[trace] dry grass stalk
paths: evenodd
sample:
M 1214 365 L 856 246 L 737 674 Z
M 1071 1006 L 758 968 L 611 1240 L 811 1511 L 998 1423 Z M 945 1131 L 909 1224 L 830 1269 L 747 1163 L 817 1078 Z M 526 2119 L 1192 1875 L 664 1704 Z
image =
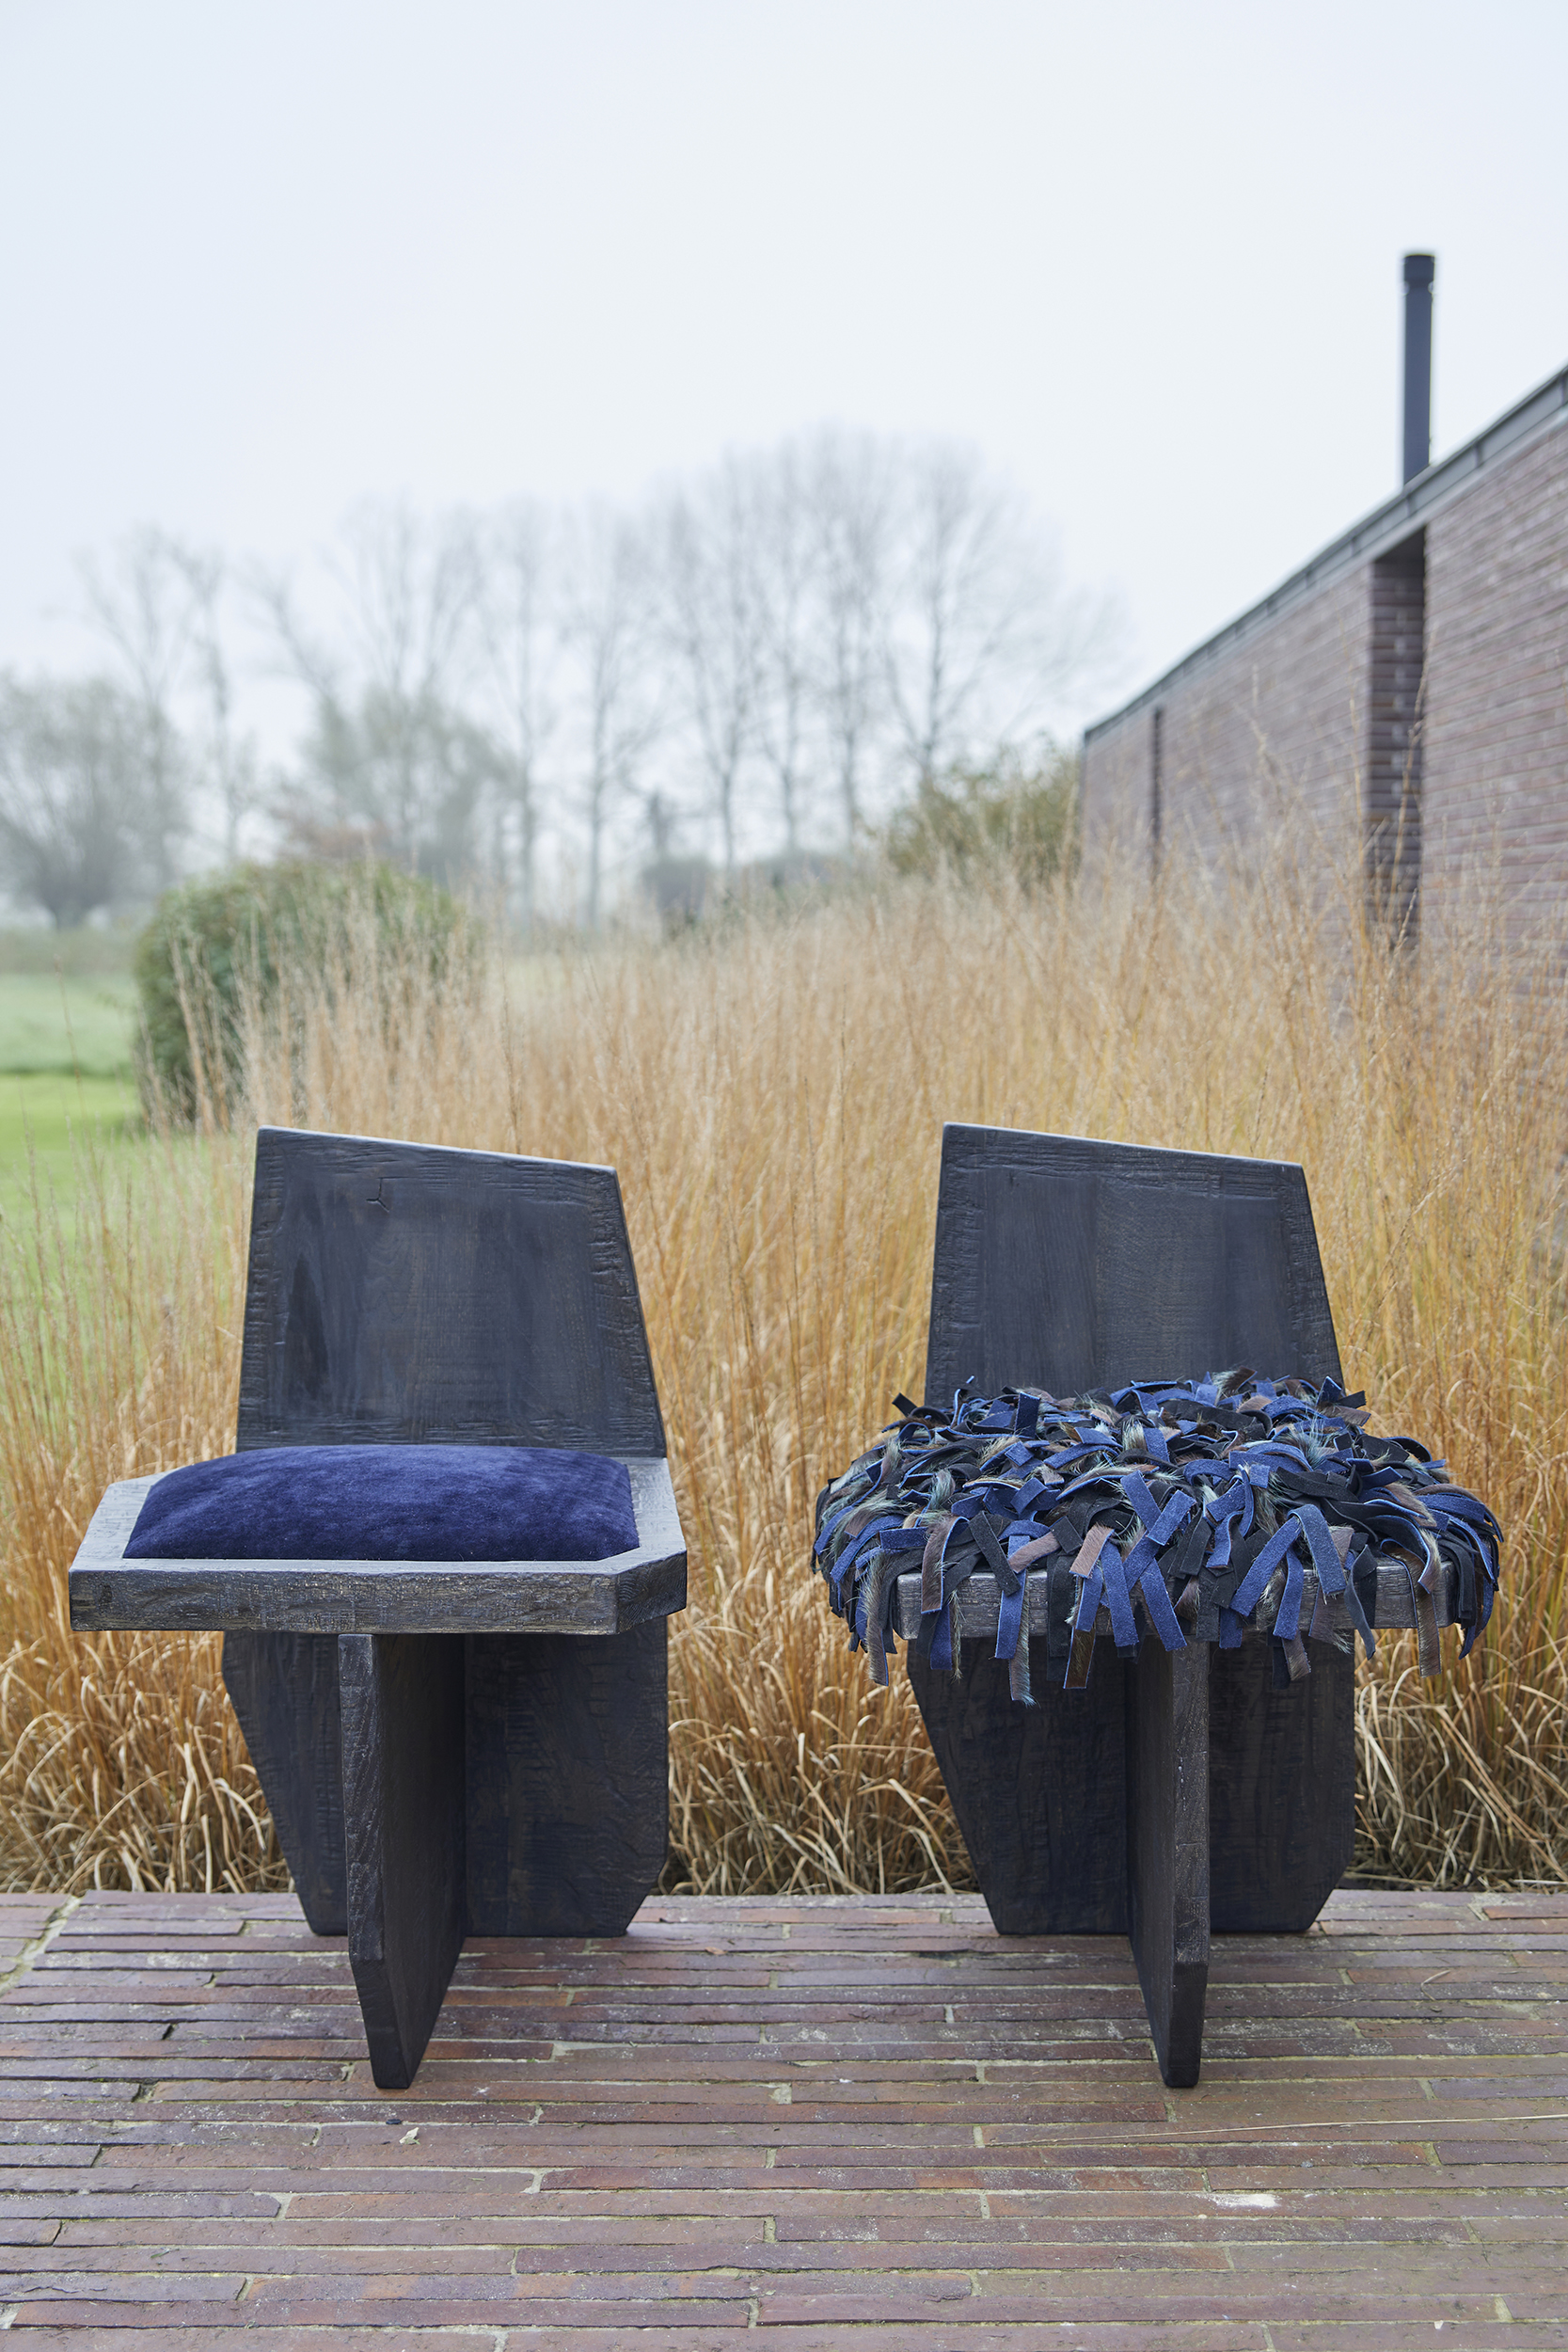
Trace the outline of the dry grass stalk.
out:
M 248 1118 L 612 1162 L 620 1169 L 691 1557 L 692 1602 L 673 1641 L 673 1874 L 705 1890 L 888 1889 L 969 1874 L 908 1687 L 875 1694 L 803 1565 L 813 1495 L 922 1379 L 939 1127 L 952 1118 L 1304 1160 L 1348 1375 L 1371 1391 L 1379 1422 L 1432 1439 L 1497 1511 L 1509 1538 L 1500 1617 L 1473 1660 L 1421 1686 L 1393 1641 L 1361 1682 L 1364 1863 L 1377 1872 L 1450 1882 L 1560 1876 L 1568 1854 L 1568 1342 L 1562 1247 L 1568 1059 L 1560 965 L 1505 947 L 1481 926 L 1417 959 L 1362 947 L 1319 863 L 1307 882 L 1278 858 L 1260 882 L 1192 888 L 1088 877 L 1041 891 L 903 883 L 786 916 L 742 917 L 671 945 L 630 939 L 437 988 L 414 969 L 387 979 L 370 922 L 351 926 L 332 973 L 296 974 L 271 1014 L 245 1022 Z M 198 1142 L 159 1136 L 133 1168 L 84 1168 L 76 1255 L 56 1257 L 47 1205 L 9 1267 L 0 1312 L 0 1464 L 10 1511 L 4 1725 L 29 1759 L 0 1770 L 6 1883 L 193 1883 L 276 1881 L 277 1856 L 258 1844 L 255 1786 L 214 1684 L 215 1645 L 73 1642 L 58 1597 L 76 1530 L 107 1478 L 231 1443 L 249 1137 L 214 1133 Z
M 104 1485 L 232 1445 L 245 1219 L 239 1140 L 197 1143 L 164 1132 L 132 1160 L 83 1138 L 75 1215 L 62 1218 L 40 1184 L 36 1164 L 26 1215 L 6 1226 L 0 1314 L 0 1442 L 7 1533 L 0 1619 L 0 1885 L 71 1889 L 94 1884 L 188 1891 L 287 1884 L 286 1873 L 244 1741 L 220 1689 L 218 1637 L 107 1636 L 83 1643 L 69 1632 L 65 1572 Z

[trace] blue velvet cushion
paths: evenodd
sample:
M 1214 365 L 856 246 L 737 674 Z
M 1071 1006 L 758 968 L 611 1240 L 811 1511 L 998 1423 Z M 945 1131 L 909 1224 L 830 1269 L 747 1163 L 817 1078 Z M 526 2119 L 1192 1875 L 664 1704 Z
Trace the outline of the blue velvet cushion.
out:
M 434 1560 L 456 1562 L 601 1560 L 639 1546 L 627 1469 L 614 1459 L 571 1450 L 407 1444 L 264 1448 L 182 1467 L 161 1478 L 148 1493 L 126 1549 L 126 1558 Z

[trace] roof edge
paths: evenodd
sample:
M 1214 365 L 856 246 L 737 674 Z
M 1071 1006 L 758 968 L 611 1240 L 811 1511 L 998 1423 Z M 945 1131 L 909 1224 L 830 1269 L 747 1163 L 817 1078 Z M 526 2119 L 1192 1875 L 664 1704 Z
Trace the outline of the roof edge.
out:
M 1462 447 L 1411 480 L 1400 492 L 1359 520 L 1264 596 L 1199 644 L 1117 710 L 1084 729 L 1084 746 L 1156 702 L 1184 677 L 1198 673 L 1332 580 L 1413 534 L 1431 515 L 1459 495 L 1475 474 L 1568 419 L 1568 370 L 1565 366 Z

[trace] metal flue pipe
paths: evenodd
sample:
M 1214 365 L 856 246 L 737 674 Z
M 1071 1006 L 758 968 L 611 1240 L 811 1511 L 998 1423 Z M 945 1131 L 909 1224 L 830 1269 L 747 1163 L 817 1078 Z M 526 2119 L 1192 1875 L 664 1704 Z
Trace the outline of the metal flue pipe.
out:
M 1406 253 L 1403 258 L 1403 281 L 1405 290 L 1403 401 L 1402 481 L 1406 484 L 1426 469 L 1431 461 L 1432 311 L 1435 260 L 1430 253 Z

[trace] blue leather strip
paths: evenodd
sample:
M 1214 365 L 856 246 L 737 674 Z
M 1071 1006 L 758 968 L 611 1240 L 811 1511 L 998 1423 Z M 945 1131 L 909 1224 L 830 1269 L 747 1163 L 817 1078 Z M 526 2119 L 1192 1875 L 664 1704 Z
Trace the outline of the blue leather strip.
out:
M 1260 1549 L 1242 1583 L 1233 1596 L 1231 1607 L 1243 1618 L 1250 1614 L 1290 1547 L 1303 1534 L 1299 1518 L 1292 1513 Z
M 1466 1655 L 1495 1607 L 1502 1535 L 1482 1502 L 1448 1483 L 1443 1465 L 1414 1439 L 1372 1436 L 1362 1402 L 1333 1384 L 1268 1379 L 1243 1369 L 1188 1382 L 1140 1378 L 1085 1397 L 1061 1399 L 1013 1390 L 984 1398 L 966 1381 L 946 1408 L 895 1400 L 899 1419 L 819 1497 L 813 1548 L 835 1606 L 881 1680 L 894 1642 L 895 1601 L 904 1563 L 920 1565 L 920 1653 L 934 1663 L 953 1664 L 953 1613 L 959 1590 L 983 1566 L 998 1591 L 996 1648 L 1016 1700 L 1028 1700 L 1028 1575 L 1043 1574 L 1051 1594 L 1049 1656 L 1074 1689 L 1085 1681 L 1102 1606 L 1119 1649 L 1131 1651 L 1143 1629 L 1174 1649 L 1196 1639 L 1233 1648 L 1247 1629 L 1272 1632 L 1276 1684 L 1311 1670 L 1302 1634 L 1308 1565 L 1321 1598 L 1309 1630 L 1338 1639 L 1352 1627 L 1370 1652 L 1378 1565 L 1409 1553 L 1419 1562 L 1412 1604 L 1421 1612 L 1420 1665 L 1431 1672 L 1438 1660 L 1433 1599 L 1461 1623 Z M 1257 1624 L 1262 1597 L 1275 1579 L 1283 1590 L 1272 1629 Z M 1081 1577 L 1076 1559 L 1089 1535 L 1104 1547 Z

